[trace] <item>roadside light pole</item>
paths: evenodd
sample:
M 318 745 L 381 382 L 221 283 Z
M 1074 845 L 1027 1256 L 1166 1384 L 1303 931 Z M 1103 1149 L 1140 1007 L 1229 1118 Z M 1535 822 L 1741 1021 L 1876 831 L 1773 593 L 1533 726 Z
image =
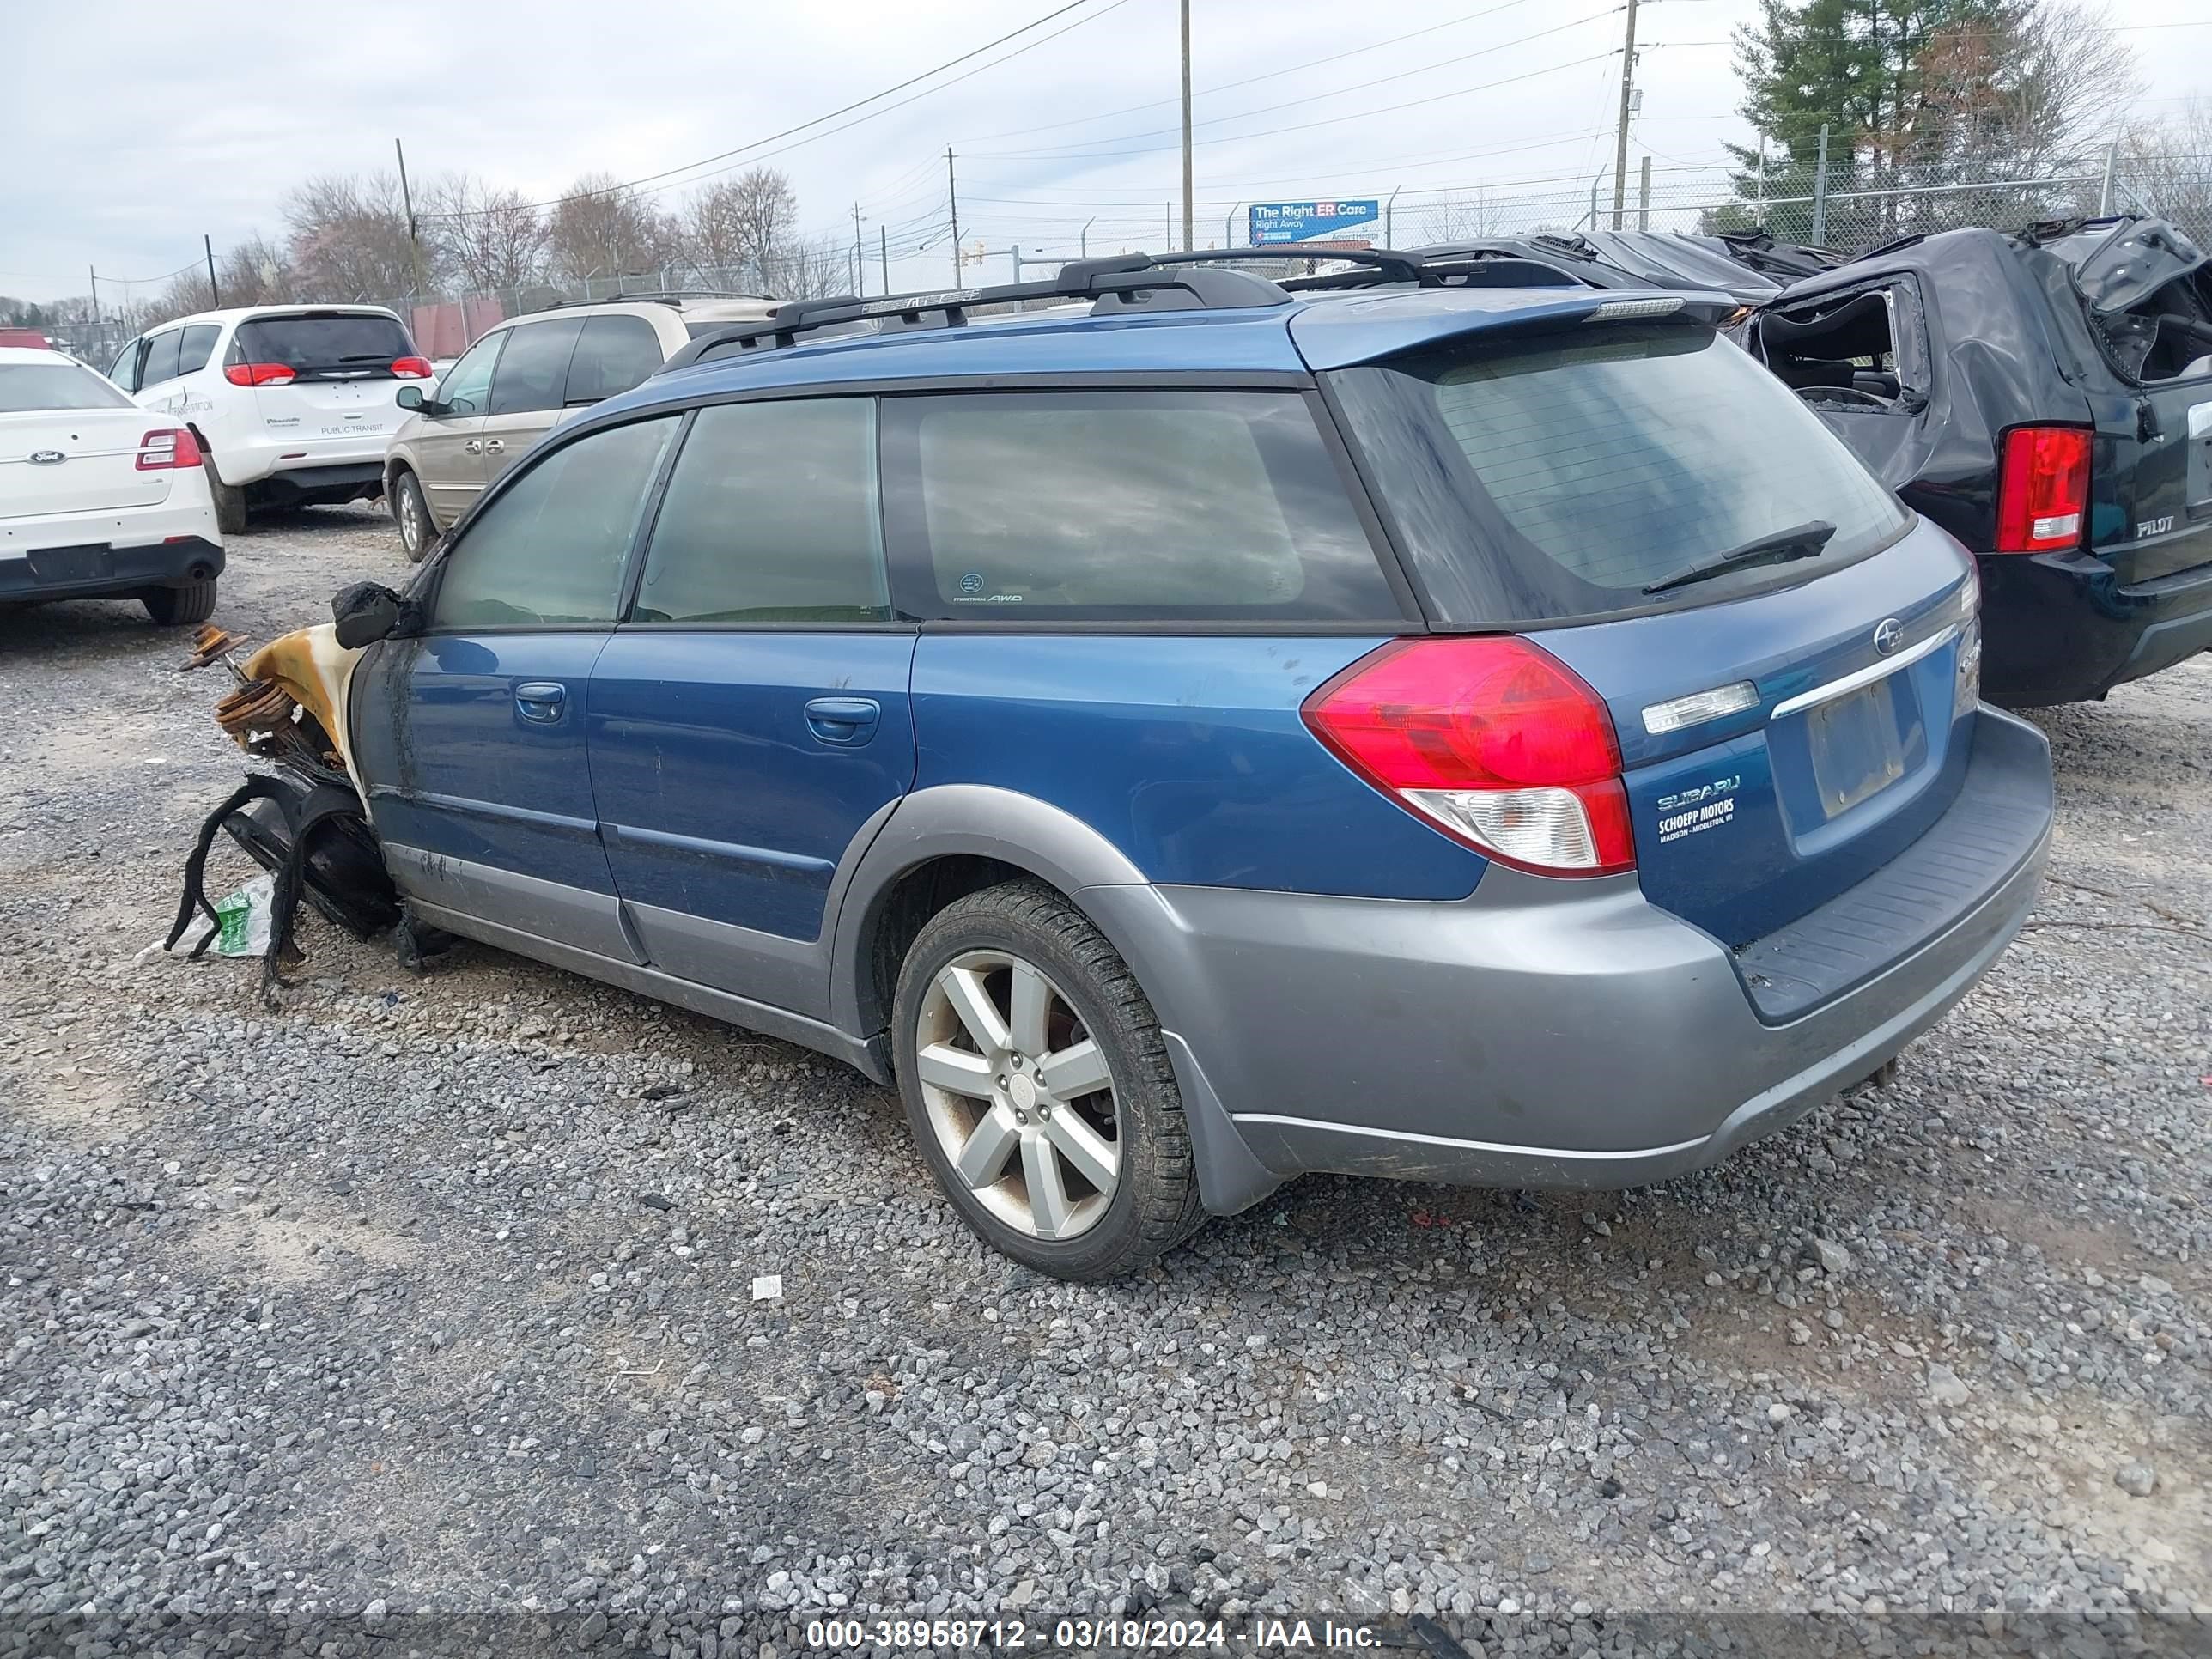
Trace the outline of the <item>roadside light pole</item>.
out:
M 1638 0 L 1626 0 L 1626 37 L 1617 127 L 1615 161 L 1613 173 L 1613 229 L 1623 228 L 1631 104 L 1634 79 L 1636 27 Z
M 949 145 L 945 153 L 947 173 L 951 249 L 955 264 L 953 286 L 957 289 L 963 281 L 963 262 L 957 213 L 957 188 L 954 169 L 954 151 Z
M 1180 12 L 1181 36 L 1182 242 L 1183 252 L 1192 251 L 1194 246 L 1192 117 L 1192 85 L 1189 0 L 1181 0 Z

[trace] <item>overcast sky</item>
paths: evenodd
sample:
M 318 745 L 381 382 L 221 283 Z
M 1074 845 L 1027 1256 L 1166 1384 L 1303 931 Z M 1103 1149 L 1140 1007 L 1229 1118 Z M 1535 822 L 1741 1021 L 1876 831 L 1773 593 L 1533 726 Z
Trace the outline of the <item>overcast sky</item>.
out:
M 11 86 L 0 118 L 0 290 L 40 299 L 84 291 L 90 264 L 110 293 L 197 258 L 203 231 L 222 246 L 256 231 L 280 234 L 283 194 L 304 176 L 390 167 L 396 135 L 416 177 L 464 169 L 544 198 L 586 169 L 640 179 L 758 140 L 884 89 L 1042 16 L 1067 0 L 970 0 L 964 5 L 742 6 L 702 0 L 536 0 L 529 6 L 100 3 L 16 9 L 7 27 Z M 1253 201 L 1401 193 L 1400 242 L 1443 191 L 1580 199 L 1610 154 L 1623 16 L 1613 0 L 1193 0 L 1199 242 L 1221 241 L 1226 219 Z M 881 225 L 899 288 L 949 282 L 944 149 L 956 149 L 963 243 L 1071 254 L 1088 219 L 1091 252 L 1162 245 L 1179 220 L 1176 0 L 1083 0 L 1063 15 L 856 115 L 658 182 L 669 204 L 714 170 L 769 160 L 793 178 L 805 230 L 850 234 L 857 200 L 873 291 Z M 1726 39 L 1755 0 L 1643 0 L 1634 157 L 1652 155 L 1657 200 L 1694 201 L 1724 138 L 1747 141 Z M 2140 58 L 2150 117 L 2212 89 L 2212 28 L 2203 0 L 2114 0 L 2110 15 Z

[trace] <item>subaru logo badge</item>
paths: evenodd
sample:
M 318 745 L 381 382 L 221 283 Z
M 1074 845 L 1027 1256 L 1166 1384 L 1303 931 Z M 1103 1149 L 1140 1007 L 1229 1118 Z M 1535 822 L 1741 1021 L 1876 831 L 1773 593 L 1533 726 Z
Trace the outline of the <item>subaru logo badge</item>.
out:
M 45 449 L 33 452 L 27 458 L 31 464 L 40 465 L 50 465 L 61 464 L 67 459 L 64 452 L 51 449 Z
M 1901 623 L 1896 617 L 1887 617 L 1879 623 L 1874 632 L 1873 640 L 1877 651 L 1882 657 L 1895 653 L 1903 641 L 1905 630 Z

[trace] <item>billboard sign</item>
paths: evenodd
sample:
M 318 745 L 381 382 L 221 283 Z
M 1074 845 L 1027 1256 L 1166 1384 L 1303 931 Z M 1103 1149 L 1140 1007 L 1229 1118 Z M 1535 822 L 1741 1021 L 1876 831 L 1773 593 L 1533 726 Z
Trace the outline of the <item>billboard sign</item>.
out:
M 1333 242 L 1364 246 L 1372 243 L 1382 216 L 1379 198 L 1340 199 L 1254 204 L 1249 209 L 1249 246 L 1261 246 L 1303 242 Z

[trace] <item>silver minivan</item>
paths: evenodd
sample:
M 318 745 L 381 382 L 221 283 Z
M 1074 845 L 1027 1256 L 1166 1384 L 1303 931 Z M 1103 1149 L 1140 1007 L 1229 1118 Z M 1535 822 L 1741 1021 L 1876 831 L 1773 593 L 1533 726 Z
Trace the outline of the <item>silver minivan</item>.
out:
M 559 307 L 503 321 L 475 342 L 429 391 L 403 387 L 398 404 L 408 413 L 387 447 L 384 468 L 386 495 L 409 560 L 419 562 L 440 533 L 566 415 L 641 384 L 693 337 L 717 327 L 768 318 L 777 302 L 749 297 L 690 297 Z

